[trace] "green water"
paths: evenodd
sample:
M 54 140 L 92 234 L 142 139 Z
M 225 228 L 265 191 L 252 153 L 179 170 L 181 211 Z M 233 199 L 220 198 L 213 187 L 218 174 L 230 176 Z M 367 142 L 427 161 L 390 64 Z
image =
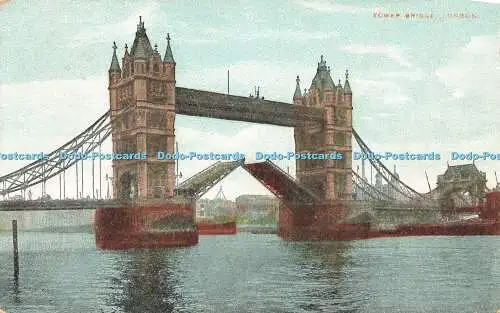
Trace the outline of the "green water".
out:
M 462 313 L 495 312 L 500 308 L 500 237 L 413 237 L 330 243 L 296 243 L 286 242 L 273 235 L 201 236 L 199 246 L 181 249 L 145 250 L 122 252 L 107 252 L 96 250 L 92 234 L 19 233 L 19 245 L 21 269 L 19 290 L 15 293 L 12 282 L 12 237 L 5 233 L 0 235 L 0 307 L 10 313 L 32 313 L 125 312 L 129 313 L 166 312 L 291 312 L 372 312 L 376 313 L 399 312 L 458 312 Z

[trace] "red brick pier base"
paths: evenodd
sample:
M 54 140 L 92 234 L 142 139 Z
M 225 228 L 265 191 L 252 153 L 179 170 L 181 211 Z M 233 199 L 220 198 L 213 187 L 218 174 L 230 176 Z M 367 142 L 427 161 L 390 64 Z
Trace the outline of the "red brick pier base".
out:
M 492 231 L 494 235 L 500 235 L 500 192 L 491 192 L 486 195 L 486 206 L 480 214 L 481 219 L 486 219 L 494 221 L 495 223 L 494 229 Z
M 341 240 L 355 240 L 385 237 L 420 236 L 464 236 L 487 235 L 500 235 L 500 192 L 487 193 L 486 204 L 482 206 L 479 218 L 444 224 L 413 224 L 399 225 L 390 230 L 373 230 L 369 224 L 345 224 L 339 223 L 349 210 L 349 204 L 340 202 L 321 205 L 290 208 L 282 204 L 280 209 L 278 235 L 285 240 L 296 241 Z
M 107 250 L 121 250 L 137 248 L 156 248 L 192 246 L 198 244 L 198 232 L 193 220 L 193 211 L 190 205 L 184 204 L 163 204 L 152 206 L 136 206 L 113 208 L 97 209 L 95 213 L 95 221 L 94 223 L 97 248 Z
M 299 207 L 290 208 L 284 205 L 280 206 L 278 235 L 285 240 L 298 241 L 340 240 L 366 239 L 371 237 L 370 226 L 361 224 L 339 224 L 338 222 L 344 217 L 348 207 L 348 203 L 339 201 L 321 205 L 306 205 Z

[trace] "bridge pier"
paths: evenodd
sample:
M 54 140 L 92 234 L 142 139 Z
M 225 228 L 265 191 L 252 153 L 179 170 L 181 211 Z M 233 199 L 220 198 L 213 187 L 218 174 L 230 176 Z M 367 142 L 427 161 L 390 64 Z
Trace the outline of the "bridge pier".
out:
M 495 235 L 500 235 L 500 192 L 491 192 L 486 195 L 486 206 L 479 215 L 483 218 L 493 220 L 495 221 L 494 228 L 491 233 Z
M 190 246 L 198 244 L 198 232 L 194 220 L 192 203 L 176 199 L 172 199 L 169 203 L 145 205 L 133 205 L 122 207 L 101 209 L 97 209 L 95 215 L 95 228 L 96 244 L 97 248 L 107 250 L 120 250 L 138 248 L 157 248 Z
M 299 207 L 292 207 L 282 203 L 280 205 L 278 234 L 283 240 L 298 241 L 342 240 L 366 239 L 370 237 L 370 226 L 362 224 L 347 224 L 341 223 L 351 208 L 351 202 L 347 201 L 337 200 L 322 204 L 316 205 L 303 205 Z

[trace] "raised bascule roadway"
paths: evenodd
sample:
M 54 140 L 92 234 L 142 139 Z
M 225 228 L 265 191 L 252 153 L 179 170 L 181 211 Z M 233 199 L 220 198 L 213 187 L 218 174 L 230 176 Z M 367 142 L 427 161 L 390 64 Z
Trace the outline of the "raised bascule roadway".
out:
M 194 223 L 194 203 L 212 187 L 237 168 L 242 167 L 281 200 L 279 234 L 284 238 L 310 238 L 303 232 L 315 229 L 320 233 L 332 225 L 352 220 L 368 212 L 373 216 L 382 211 L 391 211 L 403 216 L 436 216 L 442 213 L 443 194 L 447 201 L 455 195 L 455 205 L 472 208 L 473 202 L 481 201 L 488 190 L 482 175 L 470 170 L 468 176 L 463 176 L 461 185 L 443 176 L 436 190 L 427 194 L 419 193 L 403 182 L 395 171 L 390 171 L 380 160 L 368 160 L 376 173 L 377 184 L 373 185 L 363 176 L 352 170 L 352 137 L 363 153 L 371 154 L 369 147 L 352 127 L 352 94 L 347 71 L 343 82 L 334 83 L 330 69 L 322 55 L 310 88 L 302 91 L 298 75 L 292 104 L 267 100 L 257 96 L 245 97 L 186 88 L 176 86 L 174 59 L 168 34 L 166 51 L 162 59 L 156 45 L 152 48 L 142 20 L 140 19 L 133 44 L 129 52 L 127 45 L 120 65 L 114 43 L 109 76 L 110 109 L 83 132 L 47 155 L 46 159 L 34 162 L 0 178 L 0 194 L 5 197 L 20 191 L 24 199 L 28 188 L 41 184 L 44 195 L 48 179 L 59 178 L 60 200 L 8 200 L 0 202 L 0 211 L 98 209 L 95 226 L 107 229 L 100 240 L 111 241 L 120 239 L 133 241 L 128 233 L 142 233 L 140 240 L 150 240 L 165 246 L 170 239 L 146 237 L 145 219 L 150 226 L 161 220 Z M 286 173 L 270 161 L 248 164 L 243 161 L 218 162 L 175 187 L 176 176 L 174 160 L 156 160 L 154 151 L 175 152 L 175 118 L 177 114 L 293 127 L 296 153 L 326 153 L 337 151 L 346 156 L 341 160 L 296 160 L 296 179 Z M 70 169 L 81 163 L 83 188 L 83 161 L 59 158 L 61 152 L 80 151 L 85 154 L 101 151 L 101 144 L 111 135 L 114 153 L 148 152 L 147 160 L 113 160 L 113 200 L 103 200 L 94 193 L 92 199 L 65 200 L 65 173 Z M 474 199 L 466 199 L 460 194 L 473 189 Z M 94 164 L 92 160 L 92 190 L 95 190 Z M 99 169 L 99 185 L 103 179 Z M 178 244 L 182 246 L 182 240 L 177 237 Z

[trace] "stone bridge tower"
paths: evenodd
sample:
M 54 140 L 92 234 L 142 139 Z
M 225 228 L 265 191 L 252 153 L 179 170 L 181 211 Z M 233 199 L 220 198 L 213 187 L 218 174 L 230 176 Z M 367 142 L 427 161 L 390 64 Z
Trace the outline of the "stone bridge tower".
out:
M 485 199 L 487 187 L 486 184 L 487 181 L 485 172 L 481 172 L 475 165 L 475 163 L 470 164 L 465 164 L 452 166 L 448 165 L 444 174 L 438 175 L 437 184 L 438 198 L 442 201 L 452 201 L 451 204 L 455 201 L 460 202 L 459 200 L 469 200 L 472 204 L 476 204 Z M 468 194 L 468 199 L 464 199 L 464 195 Z
M 144 23 L 140 17 L 133 45 L 129 51 L 126 44 L 121 66 L 118 61 L 115 43 L 109 74 L 109 87 L 111 119 L 114 124 L 112 130 L 113 153 L 134 153 L 134 160 L 113 160 L 113 189 L 114 198 L 139 203 L 150 203 L 161 202 L 173 195 L 175 184 L 174 161 L 156 160 L 156 152 L 161 151 L 173 153 L 175 142 L 174 128 L 175 116 L 175 63 L 170 44 L 170 37 L 167 33 L 167 47 L 163 60 L 157 49 L 157 44 L 153 48 L 146 33 Z
M 324 123 L 316 125 L 307 122 L 304 126 L 298 126 L 294 128 L 295 147 L 297 153 L 328 153 L 336 151 L 343 155 L 342 160 L 296 160 L 297 179 L 327 201 L 332 200 L 347 200 L 351 198 L 352 190 L 352 94 L 348 79 L 347 70 L 344 87 L 339 80 L 337 86 L 330 75 L 330 67 L 326 65 L 322 55 L 315 76 L 308 91 L 301 92 L 299 75 L 297 78 L 296 89 L 293 98 L 293 106 L 311 106 L 325 109 Z

